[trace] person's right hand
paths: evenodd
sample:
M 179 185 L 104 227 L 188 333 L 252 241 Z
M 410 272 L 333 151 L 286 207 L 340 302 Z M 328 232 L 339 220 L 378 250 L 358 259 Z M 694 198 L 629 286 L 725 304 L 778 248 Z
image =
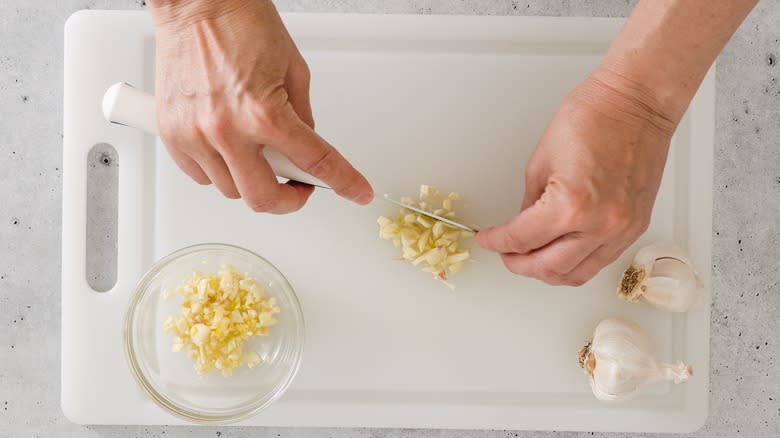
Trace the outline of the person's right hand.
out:
M 553 285 L 582 285 L 613 261 L 647 229 L 662 176 L 671 138 L 677 123 L 655 109 L 653 101 L 638 91 L 638 87 L 616 75 L 600 70 L 586 80 L 566 97 L 560 109 L 542 136 L 525 168 L 525 194 L 520 211 L 516 217 L 501 225 L 480 231 L 475 238 L 481 247 L 499 253 L 506 267 L 513 273 L 538 279 Z
M 155 27 L 157 72 L 156 81 L 156 98 L 159 132 L 172 157 L 183 171 L 200 184 L 214 183 L 227 198 L 242 198 L 254 210 L 259 212 L 286 213 L 300 209 L 314 190 L 311 186 L 294 182 L 280 185 L 262 152 L 265 145 L 273 145 L 302 170 L 323 181 L 343 197 L 361 204 L 368 204 L 374 196 L 369 183 L 337 150 L 315 132 L 309 96 L 309 70 L 270 0 L 179 1 L 175 0 L 149 0 Z

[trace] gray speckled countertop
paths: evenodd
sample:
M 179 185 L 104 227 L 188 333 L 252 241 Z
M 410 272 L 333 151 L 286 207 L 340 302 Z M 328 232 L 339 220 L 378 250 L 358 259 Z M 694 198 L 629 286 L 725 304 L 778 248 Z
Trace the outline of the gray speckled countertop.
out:
M 61 237 L 62 39 L 64 20 L 77 9 L 137 9 L 143 7 L 141 0 L 58 0 L 54 1 L 0 0 L 0 417 L 0 437 L 43 436 L 132 437 L 239 437 L 256 436 L 293 437 L 527 437 L 575 437 L 595 435 L 551 432 L 384 430 L 362 429 L 281 429 L 158 427 L 84 427 L 70 424 L 59 408 L 60 367 L 60 247 Z M 705 427 L 693 436 L 702 437 L 780 437 L 780 327 L 780 93 L 780 2 L 764 0 L 746 21 L 721 56 L 717 69 L 717 120 L 714 193 L 714 240 L 710 415 Z M 628 0 L 525 0 L 279 0 L 281 10 L 383 13 L 613 16 L 627 16 L 635 2 Z

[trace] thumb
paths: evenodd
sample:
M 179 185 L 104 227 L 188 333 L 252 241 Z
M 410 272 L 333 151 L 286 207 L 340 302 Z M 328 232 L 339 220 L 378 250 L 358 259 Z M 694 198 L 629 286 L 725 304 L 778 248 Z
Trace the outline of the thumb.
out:
M 518 216 L 512 220 L 503 224 L 482 230 L 476 235 L 476 243 L 484 249 L 501 253 L 509 253 L 518 252 L 527 246 L 517 239 L 516 234 L 512 230 L 516 225 L 518 221 L 522 222 L 521 216 L 534 216 L 528 212 L 524 215 L 523 214 L 539 200 L 543 193 L 545 188 L 543 184 L 539 184 L 537 178 L 532 177 L 530 172 L 526 171 L 525 181 L 524 196 Z
M 481 230 L 477 234 L 475 238 L 476 244 L 486 250 L 501 253 L 513 253 L 520 242 L 516 242 L 515 235 L 511 232 L 514 220 L 500 225 Z
M 559 225 L 560 207 L 554 197 L 544 196 L 544 189 L 540 196 L 533 187 L 530 191 L 526 190 L 526 197 L 524 204 L 530 200 L 530 204 L 521 211 L 515 218 L 508 222 L 479 232 L 476 237 L 477 244 L 482 248 L 500 253 L 515 253 L 524 254 L 544 246 L 567 232 Z

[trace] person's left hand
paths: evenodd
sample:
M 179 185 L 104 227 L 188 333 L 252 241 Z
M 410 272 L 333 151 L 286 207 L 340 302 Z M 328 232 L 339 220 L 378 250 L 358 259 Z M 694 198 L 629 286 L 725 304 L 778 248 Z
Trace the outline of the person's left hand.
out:
M 535 278 L 554 285 L 582 285 L 615 259 L 647 229 L 656 195 L 659 187 L 670 142 L 676 124 L 653 108 L 653 102 L 634 85 L 615 82 L 613 76 L 596 72 L 569 95 L 543 135 L 525 169 L 525 195 L 520 213 L 508 223 L 481 231 L 476 236 L 478 245 L 501 254 L 504 264 L 513 273 Z

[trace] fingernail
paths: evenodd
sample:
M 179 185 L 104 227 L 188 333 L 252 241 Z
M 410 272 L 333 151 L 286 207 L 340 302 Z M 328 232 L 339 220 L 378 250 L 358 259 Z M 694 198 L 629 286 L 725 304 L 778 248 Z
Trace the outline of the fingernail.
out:
M 474 238 L 477 245 L 481 247 L 485 244 L 484 239 L 485 234 L 482 234 L 486 232 L 491 229 L 489 228 L 485 229 L 483 229 L 478 231 L 475 236 Z
M 369 191 L 361 195 L 360 196 L 357 200 L 358 204 L 365 205 L 369 203 L 373 200 L 373 192 Z

